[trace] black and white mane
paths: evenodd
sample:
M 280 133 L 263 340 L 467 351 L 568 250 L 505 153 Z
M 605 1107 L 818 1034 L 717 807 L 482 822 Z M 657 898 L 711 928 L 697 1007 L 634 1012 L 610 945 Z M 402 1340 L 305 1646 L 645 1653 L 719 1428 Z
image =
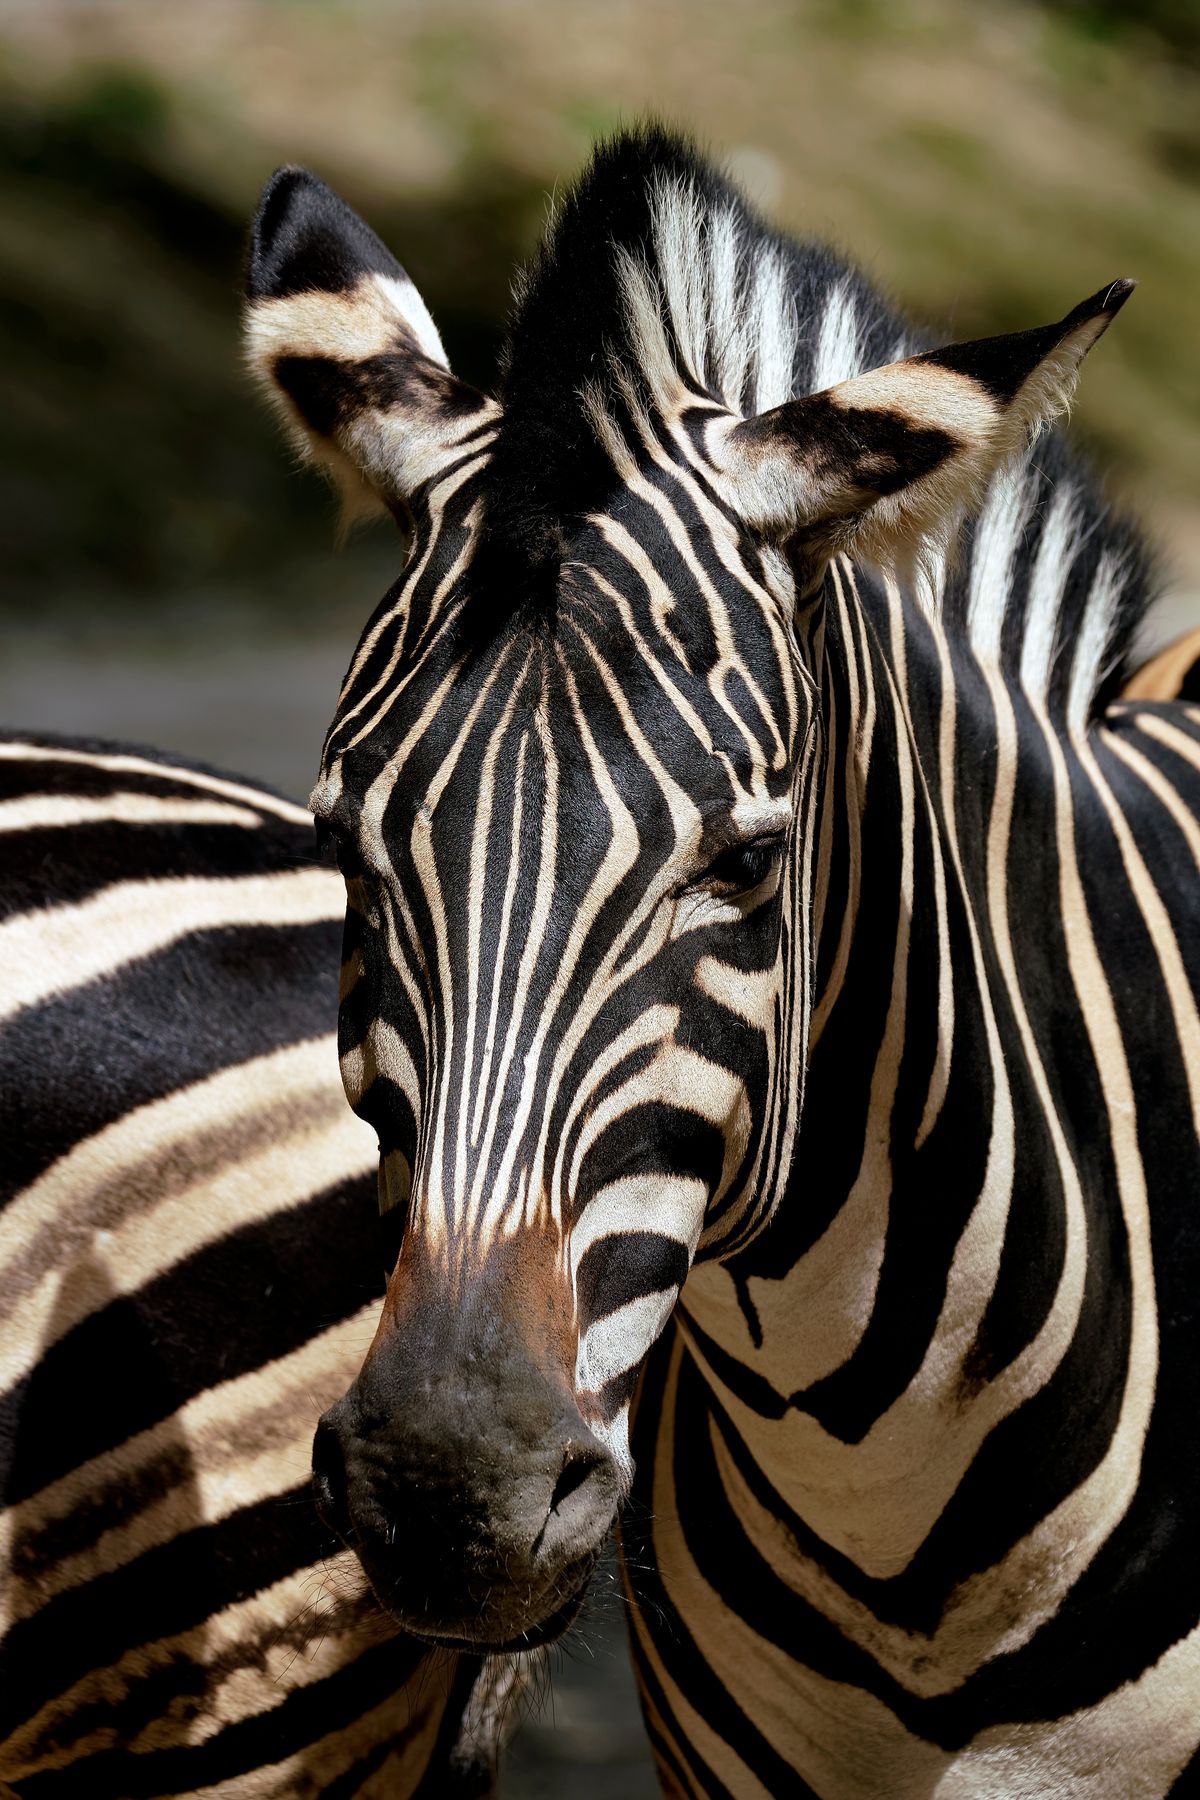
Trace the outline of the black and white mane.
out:
M 920 351 L 935 341 L 892 308 L 853 266 L 822 244 L 798 241 L 769 228 L 725 179 L 682 138 L 651 125 L 601 145 L 582 178 L 559 205 L 541 248 L 517 283 L 517 300 L 504 360 L 502 421 L 486 480 L 489 546 L 530 597 L 547 592 L 573 522 L 602 507 L 619 480 L 596 418 L 599 402 L 632 448 L 637 444 L 631 405 L 651 416 L 664 343 L 685 386 L 748 416 Z M 1078 454 L 1053 430 L 1042 434 L 1017 466 L 998 477 L 953 555 L 926 565 L 919 596 L 983 657 L 1001 664 L 1013 681 L 1077 725 L 1096 713 L 1120 686 L 1136 630 L 1156 597 L 1152 563 L 1133 529 L 1110 511 Z M 647 319 L 646 296 L 659 318 Z

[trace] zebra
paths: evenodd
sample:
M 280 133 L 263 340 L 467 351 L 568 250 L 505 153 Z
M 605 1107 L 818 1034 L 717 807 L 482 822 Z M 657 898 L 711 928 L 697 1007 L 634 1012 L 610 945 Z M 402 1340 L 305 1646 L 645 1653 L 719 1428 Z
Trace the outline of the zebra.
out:
M 842 259 L 772 231 L 689 141 L 651 124 L 601 143 L 518 282 L 498 399 L 457 380 L 414 282 L 363 222 L 312 173 L 286 167 L 267 184 L 251 236 L 245 316 L 249 364 L 302 450 L 334 478 L 348 513 L 390 512 L 409 541 L 401 576 L 370 618 L 347 672 L 310 804 L 347 880 L 338 1044 L 349 1103 L 378 1133 L 381 1206 L 403 1229 L 377 1332 L 353 1384 L 317 1427 L 313 1466 L 324 1512 L 408 1630 L 481 1651 L 542 1642 L 564 1629 L 619 1507 L 635 1666 L 664 1791 L 676 1795 L 820 1795 L 820 1800 L 1181 1794 L 1200 1769 L 1200 1481 L 1197 1477 L 1200 715 L 1183 705 L 1118 700 L 1132 634 L 1156 594 L 1153 560 L 1048 423 L 1067 406 L 1080 363 L 1134 287 L 1115 280 L 1052 326 L 933 348 Z
M 1134 700 L 1184 700 L 1200 704 L 1200 625 L 1169 643 L 1134 671 L 1126 681 L 1122 691 L 1122 698 Z
M 75 740 L 0 739 L 0 1079 L 4 1152 L 0 1236 L 0 1794 L 113 1800 L 173 1794 L 229 1798 L 490 1793 L 501 1716 L 510 1715 L 517 1669 L 435 1650 L 394 1630 L 368 1590 L 358 1564 L 319 1524 L 310 1499 L 309 1448 L 316 1415 L 354 1375 L 383 1293 L 372 1137 L 344 1106 L 333 1037 L 342 882 L 316 861 L 308 812 L 253 785 L 153 752 Z

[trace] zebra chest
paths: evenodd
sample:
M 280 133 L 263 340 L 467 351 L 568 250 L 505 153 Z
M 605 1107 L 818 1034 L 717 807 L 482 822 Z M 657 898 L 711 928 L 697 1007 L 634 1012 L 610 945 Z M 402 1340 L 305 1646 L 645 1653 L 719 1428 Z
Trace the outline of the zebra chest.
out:
M 765 1458 L 781 1439 L 745 1429 L 750 1412 L 695 1351 L 683 1320 L 652 1361 L 645 1388 L 633 1442 L 641 1473 L 623 1532 L 627 1574 L 635 1599 L 633 1646 L 652 1724 L 659 1708 L 730 1792 L 744 1795 L 813 1794 L 824 1800 L 1012 1800 L 1015 1795 L 1162 1800 L 1200 1746 L 1200 1626 L 1130 1681 L 1108 1690 L 1087 1631 L 1053 1616 L 1066 1611 L 1052 1556 L 1039 1566 L 1037 1533 L 1020 1541 L 998 1567 L 961 1579 L 943 1606 L 922 1609 L 920 1555 L 875 1579 L 788 1505 Z M 1038 1648 L 1042 1629 L 1071 1645 L 1051 1682 Z M 852 1513 L 857 1496 L 845 1486 L 842 1511 Z M 1074 1689 L 1081 1703 L 1062 1707 L 1060 1695 Z M 831 1486 L 825 1525 L 836 1512 Z

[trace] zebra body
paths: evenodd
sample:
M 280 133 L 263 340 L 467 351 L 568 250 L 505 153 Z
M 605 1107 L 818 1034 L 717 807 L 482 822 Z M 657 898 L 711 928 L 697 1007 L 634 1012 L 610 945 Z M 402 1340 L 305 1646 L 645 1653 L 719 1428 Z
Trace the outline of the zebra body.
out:
M 373 1141 L 344 1106 L 332 1033 L 341 882 L 314 860 L 308 814 L 249 785 L 142 751 L 24 738 L 0 741 L 0 1081 L 5 1169 L 0 1224 L 0 1495 L 0 1792 L 34 1797 L 436 1795 L 490 1791 L 492 1719 L 507 1673 L 416 1644 L 385 1621 L 354 1560 L 322 1528 L 311 1505 L 310 1451 L 317 1414 L 348 1382 L 373 1331 L 381 1289 Z
M 1113 699 L 1153 582 L 1137 539 L 1105 510 L 1047 421 L 1066 404 L 1080 361 L 1130 292 L 1118 281 L 1048 328 L 929 352 L 849 267 L 770 232 L 688 147 L 653 128 L 613 140 L 566 199 L 521 287 L 498 401 L 457 383 L 405 271 L 320 182 L 283 170 L 265 193 L 251 253 L 250 360 L 349 505 L 385 505 L 413 535 L 406 571 L 370 621 L 346 678 L 312 803 L 348 878 L 340 1041 L 348 1096 L 380 1134 L 382 1203 L 406 1224 L 379 1328 L 359 1376 L 318 1432 L 315 1462 L 325 1510 L 408 1626 L 447 1642 L 501 1646 L 561 1630 L 620 1497 L 636 1661 L 665 1789 L 681 1795 L 1161 1797 L 1181 1780 L 1200 1743 L 1200 1595 L 1195 1470 L 1200 739 L 1194 711 Z M 439 1580 L 414 1564 L 413 1544 L 438 1544 Z
M 696 1267 L 646 1373 L 633 1445 L 638 1477 L 626 1529 L 637 1610 L 634 1651 L 658 1753 L 678 1792 L 842 1796 L 1166 1795 L 1200 1744 L 1200 1610 L 1196 1558 L 1200 1490 L 1189 1420 L 1200 1383 L 1197 1334 L 1196 971 L 1184 959 L 1200 940 L 1197 888 L 1178 879 L 1200 847 L 1195 815 L 1200 717 L 1157 704 L 1119 703 L 1075 741 L 987 671 L 968 685 L 924 613 L 841 569 L 826 604 L 825 716 L 839 721 L 820 810 L 831 822 L 825 877 L 815 889 L 818 982 L 795 1174 L 771 1228 L 741 1255 Z M 870 1081 L 847 1088 L 847 1064 L 867 1051 Z
M 1142 700 L 1185 700 L 1192 703 L 1200 703 L 1200 627 L 1196 627 L 1164 647 L 1133 672 L 1123 690 L 1124 698 Z

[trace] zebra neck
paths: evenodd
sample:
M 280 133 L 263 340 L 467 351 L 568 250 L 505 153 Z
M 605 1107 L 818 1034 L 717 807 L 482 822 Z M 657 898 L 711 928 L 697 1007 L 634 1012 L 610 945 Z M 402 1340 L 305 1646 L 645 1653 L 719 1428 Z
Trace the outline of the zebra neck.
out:
M 1034 728 L 1000 674 L 955 656 L 935 626 L 894 589 L 834 581 L 824 627 L 823 691 L 827 739 L 817 882 L 814 1005 L 804 1109 L 788 1188 L 771 1227 L 741 1257 L 697 1269 L 684 1290 L 681 1328 L 729 1435 L 727 1483 L 744 1455 L 804 1537 L 854 1585 L 915 1581 L 937 1541 L 947 1582 L 975 1528 L 967 1500 L 996 1426 L 1054 1381 L 1072 1350 L 1087 1285 L 1103 1284 L 1115 1353 L 1079 1381 L 1069 1441 L 1072 1468 L 1110 1438 L 1132 1331 L 1131 1271 L 1121 1233 L 1089 1233 L 1089 1211 L 1106 1217 L 1104 1182 L 1089 1183 L 1055 1073 L 1080 1038 L 1082 1019 L 1060 1000 L 1050 983 L 1072 922 L 1062 914 L 1054 844 L 1056 791 L 1051 762 L 1072 755 L 1055 736 Z M 1066 1480 L 1062 1439 L 1031 1433 L 1021 1472 L 1040 1504 Z M 935 1576 L 924 1592 L 935 1614 L 948 1591 Z M 962 1513 L 946 1530 L 938 1522 L 954 1497 Z

